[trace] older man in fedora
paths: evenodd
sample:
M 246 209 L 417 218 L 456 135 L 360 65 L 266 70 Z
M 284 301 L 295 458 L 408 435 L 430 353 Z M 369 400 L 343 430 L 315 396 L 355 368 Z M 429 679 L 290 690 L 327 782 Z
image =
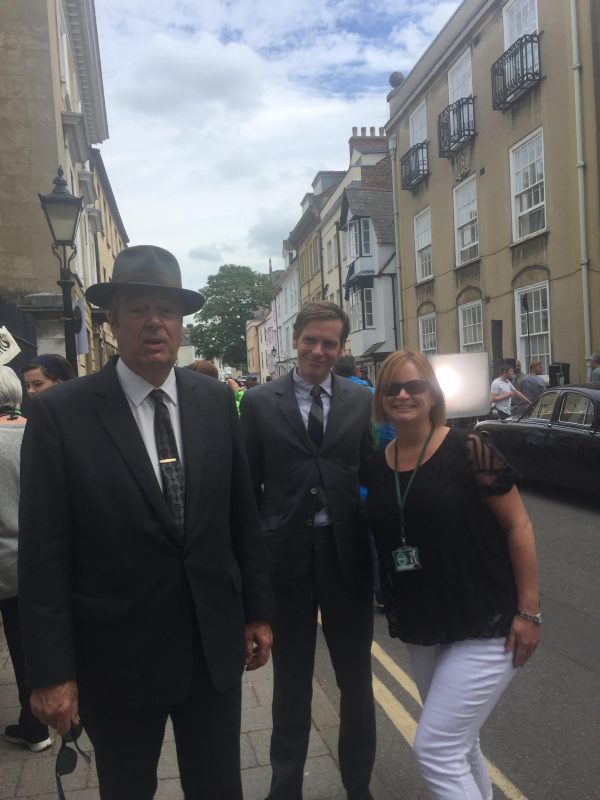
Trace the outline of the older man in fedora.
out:
M 26 431 L 23 449 L 19 576 L 25 654 L 34 715 L 64 735 L 80 717 L 94 747 L 101 800 L 151 800 L 157 788 L 156 770 L 168 717 L 172 721 L 182 786 L 186 799 L 237 800 L 242 797 L 239 764 L 240 696 L 242 668 L 254 669 L 267 662 L 271 641 L 272 597 L 248 469 L 233 396 L 228 387 L 204 375 L 174 367 L 182 334 L 182 316 L 201 309 L 202 295 L 182 288 L 179 266 L 173 254 L 152 245 L 124 249 L 115 260 L 112 282 L 91 286 L 85 294 L 90 302 L 107 309 L 120 357 L 96 374 L 66 383 L 41 396 Z

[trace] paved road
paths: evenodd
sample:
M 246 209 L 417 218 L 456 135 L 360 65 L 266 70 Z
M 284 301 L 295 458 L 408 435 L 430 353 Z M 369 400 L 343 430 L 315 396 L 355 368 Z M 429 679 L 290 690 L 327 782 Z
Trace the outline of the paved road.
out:
M 482 740 L 484 752 L 495 768 L 495 798 L 516 800 L 593 800 L 600 795 L 600 502 L 587 501 L 581 496 L 526 486 L 522 493 L 536 530 L 540 568 L 540 582 L 544 616 L 543 643 L 525 669 L 521 670 L 483 730 Z M 376 775 L 385 800 L 426 800 L 426 793 L 415 768 L 409 746 L 420 708 L 412 687 L 403 644 L 389 638 L 385 618 L 377 617 L 374 650 L 375 693 L 378 699 L 378 749 Z M 333 675 L 321 641 L 315 675 L 330 700 L 337 701 Z

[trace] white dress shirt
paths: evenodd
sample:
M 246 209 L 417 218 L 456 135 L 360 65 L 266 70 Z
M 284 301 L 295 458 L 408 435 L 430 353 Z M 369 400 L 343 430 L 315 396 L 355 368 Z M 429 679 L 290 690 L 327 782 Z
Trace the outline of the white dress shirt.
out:
M 162 488 L 162 481 L 154 432 L 154 423 L 155 407 L 154 402 L 150 396 L 150 392 L 156 388 L 160 388 L 165 394 L 164 401 L 168 409 L 173 427 L 180 460 L 183 466 L 183 453 L 177 387 L 174 369 L 172 369 L 162 386 L 156 387 L 148 382 L 133 371 L 119 358 L 116 367 L 118 380 L 125 394 L 152 464 L 160 487 Z

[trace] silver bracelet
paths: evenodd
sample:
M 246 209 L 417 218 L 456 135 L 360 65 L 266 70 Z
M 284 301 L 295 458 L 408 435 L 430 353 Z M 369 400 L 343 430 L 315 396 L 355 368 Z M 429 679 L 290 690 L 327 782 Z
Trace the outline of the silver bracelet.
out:
M 519 609 L 515 615 L 520 617 L 536 624 L 541 625 L 542 623 L 542 616 L 541 611 L 536 614 L 530 614 Z

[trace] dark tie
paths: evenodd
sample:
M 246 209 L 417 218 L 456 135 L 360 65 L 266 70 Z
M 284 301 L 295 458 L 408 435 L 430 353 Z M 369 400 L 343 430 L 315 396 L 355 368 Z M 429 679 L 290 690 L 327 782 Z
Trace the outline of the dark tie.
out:
M 164 401 L 164 392 L 160 389 L 155 389 L 149 393 L 155 405 L 154 429 L 162 482 L 163 493 L 180 535 L 183 536 L 184 528 L 184 472 L 179 456 L 169 411 Z
M 319 386 L 313 386 L 310 392 L 312 403 L 310 408 L 307 427 L 310 438 L 319 450 L 323 441 L 324 431 L 324 417 L 322 395 L 323 389 Z

